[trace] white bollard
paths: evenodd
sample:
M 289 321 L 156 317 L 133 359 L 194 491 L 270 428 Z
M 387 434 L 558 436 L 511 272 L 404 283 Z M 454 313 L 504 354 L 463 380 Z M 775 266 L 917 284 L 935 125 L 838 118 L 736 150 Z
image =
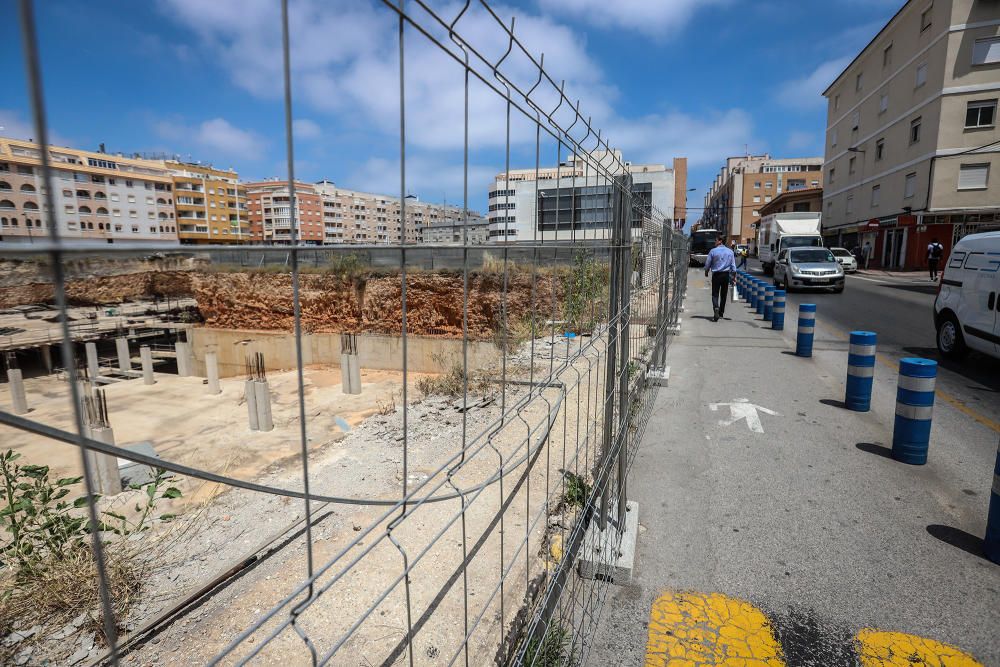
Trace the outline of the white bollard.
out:
M 140 349 L 140 354 L 144 385 L 152 385 L 155 383 L 151 350 L 149 346 L 142 346 Z
M 28 408 L 21 369 L 11 368 L 7 372 L 7 376 L 10 387 L 13 409 L 13 414 L 18 415 L 28 413 Z
M 208 394 L 215 395 L 221 393 L 219 378 L 217 352 L 211 351 L 205 354 L 206 373 L 208 382 Z

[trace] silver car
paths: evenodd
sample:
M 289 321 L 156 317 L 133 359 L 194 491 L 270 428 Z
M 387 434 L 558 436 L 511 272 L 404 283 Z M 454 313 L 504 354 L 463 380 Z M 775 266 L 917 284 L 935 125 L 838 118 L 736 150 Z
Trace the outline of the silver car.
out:
M 820 247 L 793 247 L 781 251 L 777 258 L 774 270 L 774 284 L 790 291 L 794 288 L 816 288 L 831 289 L 838 294 L 844 290 L 845 280 L 844 270 L 831 251 Z

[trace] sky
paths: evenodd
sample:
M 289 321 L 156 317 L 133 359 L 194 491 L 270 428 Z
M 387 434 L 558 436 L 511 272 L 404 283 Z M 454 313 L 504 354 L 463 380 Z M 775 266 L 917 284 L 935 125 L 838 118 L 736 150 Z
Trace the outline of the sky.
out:
M 484 4 L 423 0 L 456 33 L 474 51 L 469 61 L 491 86 L 470 75 L 467 170 L 465 154 L 465 82 L 461 51 L 435 17 L 410 0 L 405 9 L 430 35 L 409 27 L 404 31 L 406 191 L 428 201 L 445 201 L 484 211 L 491 180 L 506 168 L 528 168 L 553 164 L 568 151 L 515 107 L 509 117 L 502 84 L 485 64 L 498 62 L 509 44 L 499 22 L 515 17 L 514 32 L 536 61 L 543 52 L 545 70 L 570 100 L 557 107 L 559 90 L 545 79 L 531 97 L 564 128 L 581 115 L 631 162 L 669 164 L 676 155 L 689 160 L 689 223 L 697 221 L 704 195 L 727 156 L 766 152 L 775 157 L 822 156 L 826 106 L 821 92 L 900 7 L 903 0 L 528 0 Z M 275 0 L 36 0 L 44 91 L 53 144 L 96 150 L 102 142 L 109 152 L 165 153 L 238 171 L 243 181 L 287 176 L 279 1 Z M 299 180 L 329 179 L 345 188 L 399 195 L 400 189 L 399 15 L 382 0 L 290 0 L 290 19 L 295 171 Z M 0 27 L 0 136 L 33 137 L 15 4 L 7 1 Z M 516 48 L 498 68 L 511 86 L 526 91 L 539 79 L 537 67 Z M 587 134 L 580 120 L 571 133 L 579 141 Z

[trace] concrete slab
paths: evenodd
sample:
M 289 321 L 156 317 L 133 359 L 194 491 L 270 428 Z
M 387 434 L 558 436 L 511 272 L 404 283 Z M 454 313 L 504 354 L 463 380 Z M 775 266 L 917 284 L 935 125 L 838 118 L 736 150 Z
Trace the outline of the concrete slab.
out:
M 670 371 L 670 366 L 664 366 L 666 367 L 650 368 L 647 377 L 653 386 L 662 387 L 666 387 L 669 385 Z
M 578 569 L 580 576 L 586 579 L 598 579 L 620 585 L 625 585 L 631 582 L 635 557 L 639 525 L 638 512 L 638 503 L 628 500 L 626 507 L 625 527 L 616 550 L 613 546 L 618 540 L 618 526 L 609 521 L 605 529 L 601 530 L 597 520 L 592 520 L 584 536 L 578 563 Z M 609 509 L 609 516 L 616 516 L 616 504 L 612 503 Z

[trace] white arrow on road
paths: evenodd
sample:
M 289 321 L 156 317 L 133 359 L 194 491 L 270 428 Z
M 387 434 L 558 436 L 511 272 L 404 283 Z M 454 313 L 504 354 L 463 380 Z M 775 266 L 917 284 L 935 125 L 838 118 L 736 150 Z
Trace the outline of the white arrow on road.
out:
M 709 406 L 712 411 L 716 411 L 721 407 L 729 406 L 730 412 L 729 419 L 718 420 L 719 425 L 724 426 L 728 426 L 745 419 L 748 427 L 753 432 L 764 433 L 760 418 L 757 414 L 758 410 L 772 416 L 781 416 L 780 414 L 767 408 L 750 403 L 748 398 L 736 398 L 730 403 L 712 403 Z

